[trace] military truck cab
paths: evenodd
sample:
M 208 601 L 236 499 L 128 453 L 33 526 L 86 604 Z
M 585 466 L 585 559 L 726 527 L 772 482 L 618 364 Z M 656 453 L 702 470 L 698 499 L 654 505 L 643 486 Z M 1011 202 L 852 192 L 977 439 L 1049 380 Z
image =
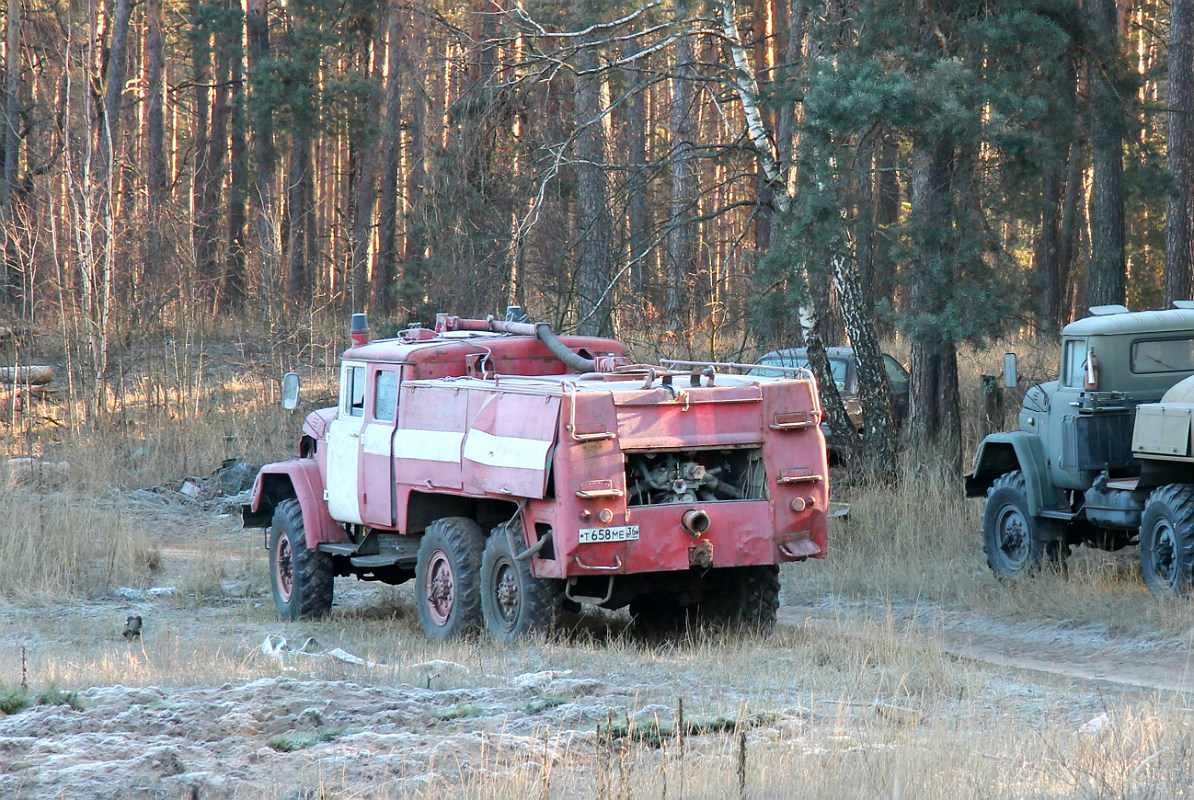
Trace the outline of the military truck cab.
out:
M 983 538 L 990 568 L 1000 577 L 1014 577 L 1066 556 L 1071 545 L 1082 543 L 1115 550 L 1149 537 L 1142 530 L 1151 496 L 1161 487 L 1194 485 L 1194 459 L 1190 455 L 1190 418 L 1179 410 L 1158 411 L 1158 406 L 1175 385 L 1194 374 L 1194 303 L 1184 301 L 1167 310 L 1132 312 L 1120 305 L 1091 308 L 1092 314 L 1063 328 L 1058 379 L 1032 387 L 1025 396 L 1016 431 L 991 434 L 979 446 L 973 470 L 966 480 L 967 497 L 987 496 Z M 1173 536 L 1185 535 L 1179 523 Z M 1172 550 L 1179 542 L 1164 545 Z

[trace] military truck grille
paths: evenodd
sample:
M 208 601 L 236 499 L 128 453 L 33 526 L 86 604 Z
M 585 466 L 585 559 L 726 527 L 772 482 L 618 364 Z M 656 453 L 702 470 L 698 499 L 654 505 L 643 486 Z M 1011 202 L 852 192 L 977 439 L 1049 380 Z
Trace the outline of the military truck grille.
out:
M 700 501 L 753 500 L 766 499 L 766 485 L 761 448 L 738 449 L 626 452 L 626 482 L 629 506 L 636 506 Z

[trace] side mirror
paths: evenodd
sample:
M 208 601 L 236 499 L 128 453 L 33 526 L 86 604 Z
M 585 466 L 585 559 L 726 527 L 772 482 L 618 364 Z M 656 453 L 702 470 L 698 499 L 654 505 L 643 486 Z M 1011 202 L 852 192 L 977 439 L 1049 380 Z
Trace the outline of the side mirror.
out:
M 1005 388 L 1016 388 L 1018 384 L 1017 357 L 1015 353 L 1004 353 L 1003 366 L 1003 381 Z
M 298 407 L 300 396 L 300 378 L 297 372 L 287 372 L 282 378 L 282 405 L 285 410 L 294 411 Z

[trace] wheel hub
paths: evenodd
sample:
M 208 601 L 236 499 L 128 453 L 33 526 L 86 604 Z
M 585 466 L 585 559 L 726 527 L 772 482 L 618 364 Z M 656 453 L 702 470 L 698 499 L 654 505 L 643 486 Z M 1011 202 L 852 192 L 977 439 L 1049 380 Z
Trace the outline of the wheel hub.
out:
M 1000 548 L 1010 561 L 1017 564 L 1024 560 L 1027 556 L 1028 535 L 1026 522 L 1022 515 L 1017 508 L 1010 507 L 1003 510 L 999 522 L 998 530 L 1000 537 Z
M 517 618 L 519 609 L 519 595 L 517 581 L 512 569 L 507 563 L 500 568 L 496 585 L 496 594 L 497 608 L 503 620 L 507 626 L 512 625 Z
M 276 547 L 276 575 L 279 593 L 283 602 L 289 602 L 293 593 L 294 577 L 293 552 L 287 535 L 283 533 L 279 535 Z
M 446 624 L 451 614 L 454 603 L 455 582 L 451 563 L 444 551 L 436 551 L 431 558 L 428 573 L 426 591 L 430 616 L 435 624 L 441 626 Z
M 1176 548 L 1176 539 L 1174 529 L 1163 520 L 1156 528 L 1156 544 L 1153 558 L 1155 570 L 1158 576 L 1168 584 L 1172 584 L 1175 573 L 1174 567 Z

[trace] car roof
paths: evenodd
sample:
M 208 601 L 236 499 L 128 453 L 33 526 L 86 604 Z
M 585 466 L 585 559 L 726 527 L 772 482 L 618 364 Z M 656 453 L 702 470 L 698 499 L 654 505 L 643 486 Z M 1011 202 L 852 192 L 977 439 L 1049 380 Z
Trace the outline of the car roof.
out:
M 801 347 L 799 348 L 786 348 L 769 352 L 761 357 L 760 361 L 771 359 L 802 359 L 807 360 L 807 348 Z M 851 347 L 826 347 L 827 357 L 845 360 L 853 359 L 854 352 Z

